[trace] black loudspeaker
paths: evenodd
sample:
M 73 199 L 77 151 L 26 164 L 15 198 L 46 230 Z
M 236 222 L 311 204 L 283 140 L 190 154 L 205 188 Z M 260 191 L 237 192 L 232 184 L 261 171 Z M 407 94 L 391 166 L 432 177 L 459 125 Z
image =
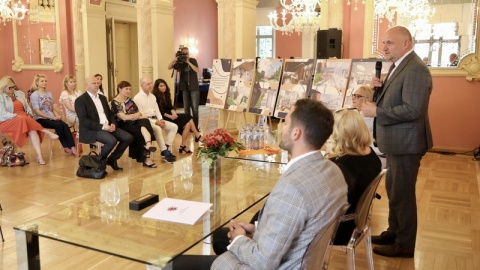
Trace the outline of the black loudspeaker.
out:
M 317 59 L 327 59 L 332 57 L 341 58 L 342 30 L 334 29 L 329 29 L 327 30 L 321 30 L 317 32 Z

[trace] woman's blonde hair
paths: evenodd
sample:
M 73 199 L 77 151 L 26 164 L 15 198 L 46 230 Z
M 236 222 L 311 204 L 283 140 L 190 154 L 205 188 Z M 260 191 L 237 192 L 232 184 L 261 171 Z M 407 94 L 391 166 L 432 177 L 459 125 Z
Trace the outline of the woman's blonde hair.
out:
M 343 110 L 334 113 L 334 122 L 333 131 L 328 143 L 333 144 L 329 151 L 332 156 L 341 156 L 349 154 L 352 155 L 362 155 L 364 149 L 372 144 L 373 140 L 372 136 L 361 114 L 356 110 Z
M 5 88 L 8 87 L 10 87 L 16 85 L 15 81 L 9 76 L 5 76 L 1 79 L 0 80 L 0 93 L 3 93 Z
M 369 85 L 362 85 L 354 92 L 356 93 L 359 89 L 360 91 L 360 95 L 364 97 L 366 100 L 371 101 L 372 101 L 373 97 L 374 91 Z
M 71 75 L 66 75 L 63 81 L 63 89 L 61 90 L 66 90 L 67 92 L 69 91 L 67 85 L 68 81 L 71 79 L 75 80 L 76 82 L 76 80 L 75 76 Z
M 38 90 L 38 86 L 37 84 L 40 78 L 47 78 L 47 76 L 43 74 L 36 74 L 34 78 L 32 84 L 31 89 L 36 90 Z

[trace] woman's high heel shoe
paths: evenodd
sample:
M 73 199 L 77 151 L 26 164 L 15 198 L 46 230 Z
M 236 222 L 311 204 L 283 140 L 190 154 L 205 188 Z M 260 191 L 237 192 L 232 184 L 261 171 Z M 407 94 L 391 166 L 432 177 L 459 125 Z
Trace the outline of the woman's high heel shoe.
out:
M 155 163 L 147 164 L 144 162 L 143 161 L 143 166 L 146 167 L 153 168 L 157 168 L 157 165 Z
M 147 148 L 145 145 L 145 149 L 150 152 L 155 152 L 156 151 L 156 147 L 151 146 Z M 150 143 L 150 145 L 152 145 L 151 141 L 147 141 L 149 142 L 146 142 L 146 144 Z
M 36 162 L 37 160 L 37 164 L 38 163 L 41 165 L 46 165 L 46 162 L 44 160 L 37 157 Z
M 179 152 L 180 153 L 185 152 L 183 153 L 190 154 L 194 152 L 190 151 L 192 150 L 186 149 L 186 145 L 184 146 L 180 145 Z
M 195 137 L 195 142 L 197 142 L 201 141 L 202 135 L 197 136 L 199 137 Z M 203 140 L 202 139 L 202 141 L 203 141 Z

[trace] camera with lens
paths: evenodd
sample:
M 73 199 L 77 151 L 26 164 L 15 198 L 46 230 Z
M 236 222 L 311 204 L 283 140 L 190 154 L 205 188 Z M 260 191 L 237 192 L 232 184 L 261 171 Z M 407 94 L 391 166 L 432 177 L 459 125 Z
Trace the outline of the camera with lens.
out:
M 184 48 L 181 46 L 175 55 L 176 59 L 176 64 L 172 67 L 177 70 L 181 70 L 187 67 L 188 66 L 187 61 L 188 57 L 188 53 L 182 52 L 182 48 Z

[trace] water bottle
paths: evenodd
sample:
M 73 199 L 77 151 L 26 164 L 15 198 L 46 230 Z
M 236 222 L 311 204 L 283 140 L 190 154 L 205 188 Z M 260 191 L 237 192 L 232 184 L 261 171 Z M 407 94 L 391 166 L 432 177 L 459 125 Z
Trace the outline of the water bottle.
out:
M 259 128 L 258 137 L 258 143 L 259 149 L 263 149 L 265 147 L 264 140 L 264 128 L 266 127 L 261 127 Z
M 254 150 L 258 150 L 259 148 L 259 129 L 257 124 L 254 124 L 252 135 L 253 135 L 252 142 L 252 147 Z
M 241 125 L 240 133 L 239 138 L 240 136 L 240 143 L 241 143 L 246 146 L 246 125 L 244 124 Z
M 270 135 L 271 137 L 270 132 L 270 127 L 267 125 L 265 125 L 263 133 L 264 135 L 263 134 L 264 147 L 268 145 L 269 146 L 271 146 L 272 143 L 271 142 Z
M 245 145 L 247 149 L 252 149 L 252 132 L 251 125 L 249 124 L 247 124 L 245 134 L 245 138 L 246 142 Z

